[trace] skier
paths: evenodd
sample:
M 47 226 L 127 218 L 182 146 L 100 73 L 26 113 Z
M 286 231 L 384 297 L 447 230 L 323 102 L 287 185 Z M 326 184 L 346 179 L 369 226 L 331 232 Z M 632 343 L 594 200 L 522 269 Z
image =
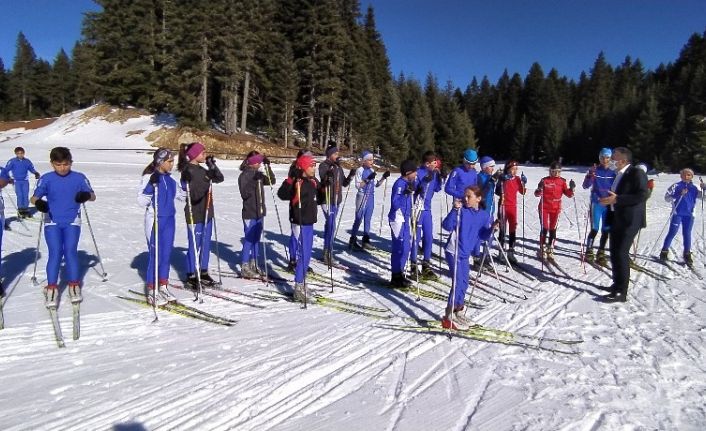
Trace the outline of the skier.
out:
M 517 194 L 525 195 L 527 179 L 524 173 L 517 177 L 518 161 L 510 160 L 505 165 L 501 179 L 496 188 L 496 194 L 500 196 L 498 207 L 498 215 L 501 225 L 501 229 L 505 229 L 505 225 L 507 222 L 508 230 L 508 245 L 507 258 L 512 263 L 517 263 L 514 246 L 516 241 L 516 232 L 518 223 L 517 208 Z M 505 237 L 503 232 L 499 239 L 502 246 L 504 246 Z
M 391 193 L 391 205 L 388 215 L 391 231 L 391 241 L 392 245 L 391 254 L 391 274 L 390 288 L 405 288 L 411 286 L 412 282 L 405 277 L 404 270 L 411 249 L 411 229 L 410 222 L 413 210 L 413 195 L 417 189 L 415 182 L 417 174 L 415 163 L 410 160 L 406 160 L 401 163 L 400 176 L 393 185 Z
M 670 245 L 678 230 L 680 225 L 682 226 L 683 246 L 683 256 L 685 263 L 689 266 L 693 266 L 693 259 L 691 253 L 691 233 L 694 221 L 693 211 L 697 200 L 703 198 L 703 192 L 706 186 L 702 181 L 700 185 L 701 190 L 692 183 L 694 172 L 689 168 L 685 168 L 680 171 L 681 180 L 668 188 L 665 194 L 665 200 L 673 205 L 672 216 L 669 229 L 659 256 L 660 261 L 668 261 L 668 253 Z
M 355 170 L 351 170 L 348 176 L 345 175 L 343 169 L 340 165 L 338 148 L 334 145 L 329 146 L 326 151 L 326 158 L 319 166 L 319 174 L 320 182 L 326 186 L 325 199 L 320 202 L 325 217 L 323 262 L 328 265 L 333 264 L 332 255 L 337 216 L 342 200 L 342 187 L 348 187 L 355 174 Z
M 5 169 L 7 174 L 12 176 L 9 182 L 14 185 L 17 201 L 17 214 L 19 218 L 29 218 L 33 216 L 29 211 L 29 204 L 28 200 L 29 188 L 29 182 L 27 178 L 27 172 L 33 173 L 37 181 L 41 176 L 35 169 L 31 161 L 25 157 L 25 149 L 17 146 L 14 150 L 16 157 L 9 160 L 6 165 Z
M 10 178 L 4 168 L 0 167 L 0 189 L 3 189 L 6 185 L 10 183 Z M 4 205 L 4 199 L 1 193 L 0 196 L 0 220 L 1 226 L 5 226 Z M 2 250 L 2 241 L 3 237 L 4 229 L 0 227 L 0 250 Z M 0 280 L 0 298 L 3 298 L 5 294 L 4 288 Z M 0 264 L 2 260 L 0 255 Z
M 270 165 L 268 158 L 256 151 L 250 151 L 245 160 L 245 166 L 241 168 L 241 173 L 238 179 L 240 194 L 243 200 L 242 215 L 244 227 L 243 245 L 241 255 L 241 277 L 246 278 L 258 278 L 266 275 L 258 266 L 258 252 L 261 238 L 264 227 L 264 218 L 266 214 L 265 191 L 263 186 L 275 184 L 275 177 Z
M 372 153 L 366 150 L 362 152 L 361 156 L 362 164 L 356 171 L 355 176 L 355 184 L 358 191 L 356 197 L 356 212 L 349 242 L 349 249 L 356 250 L 361 250 L 367 248 L 372 248 L 370 241 L 370 225 L 375 205 L 374 198 L 375 188 L 380 186 L 390 175 L 390 170 L 385 171 L 380 180 L 376 182 L 375 179 L 377 173 L 372 169 L 374 157 Z M 362 244 L 358 244 L 356 236 L 361 222 L 364 222 L 364 233 L 362 239 Z
M 469 275 L 470 269 L 469 260 L 479 247 L 480 242 L 489 240 L 493 230 L 497 227 L 498 222 L 493 223 L 491 214 L 479 207 L 482 200 L 482 192 L 479 186 L 468 186 L 465 191 L 463 200 L 455 198 L 453 208 L 442 222 L 443 229 L 451 233 L 447 241 L 445 249 L 445 256 L 453 282 L 444 316 L 442 320 L 442 327 L 449 329 L 467 329 L 473 324 L 465 315 L 464 306 L 466 293 L 469 283 Z
M 313 226 L 317 220 L 317 205 L 324 197 L 325 190 L 315 177 L 315 171 L 316 163 L 312 156 L 302 155 L 296 162 L 296 167 L 292 175 L 283 182 L 278 191 L 279 199 L 290 201 L 289 216 L 293 229 L 293 234 L 297 235 L 298 241 L 295 274 L 294 301 L 305 302 L 310 295 L 305 283 L 305 278 L 312 252 L 313 238 Z
M 96 196 L 88 180 L 84 174 L 71 170 L 72 158 L 70 150 L 64 147 L 55 147 L 50 152 L 50 160 L 53 170 L 41 176 L 34 191 L 31 201 L 40 212 L 44 213 L 44 236 L 48 248 L 47 273 L 47 285 L 44 289 L 46 307 L 55 309 L 58 305 L 59 294 L 57 285 L 62 258 L 65 262 L 65 269 L 68 280 L 68 291 L 72 303 L 78 303 L 82 301 L 78 254 L 77 248 L 80 235 L 81 216 L 80 212 L 82 204 L 88 201 L 95 201 Z
M 176 212 L 174 200 L 178 198 L 177 185 L 171 174 L 174 163 L 174 154 L 168 148 L 160 148 L 153 154 L 153 161 L 144 169 L 140 192 L 137 200 L 139 205 L 145 208 L 145 230 L 147 235 L 149 252 L 149 260 L 146 277 L 146 299 L 151 306 L 156 296 L 158 306 L 177 299 L 168 289 L 170 266 L 170 257 L 174 245 L 175 231 L 175 216 Z M 157 282 L 158 288 L 155 296 L 155 260 L 157 264 L 158 278 Z M 155 206 L 157 210 L 157 232 L 154 231 L 155 226 L 154 213 Z M 155 204 L 155 184 L 157 188 L 157 201 Z M 182 201 L 185 196 L 181 196 Z
M 441 173 L 441 161 L 433 151 L 426 151 L 423 156 L 424 163 L 417 170 L 415 182 L 416 195 L 415 207 L 416 207 L 414 224 L 416 228 L 414 243 L 411 248 L 411 274 L 417 275 L 418 246 L 421 238 L 422 242 L 423 259 L 421 267 L 421 277 L 425 279 L 437 279 L 438 277 L 431 268 L 431 257 L 433 245 L 433 214 L 431 205 L 434 194 L 441 191 L 442 182 Z
M 481 207 L 491 214 L 494 214 L 495 210 L 495 206 L 494 197 L 496 189 L 496 185 L 502 175 L 502 171 L 499 169 L 495 172 L 495 162 L 490 156 L 484 156 L 480 158 L 481 170 L 477 177 L 477 184 L 481 189 L 482 196 Z
M 211 190 L 211 183 L 220 183 L 225 180 L 212 155 L 207 157 L 204 145 L 198 141 L 188 144 L 181 144 L 180 149 L 177 169 L 181 172 L 180 182 L 182 191 L 187 191 L 187 201 L 184 209 L 187 226 L 187 234 L 189 247 L 186 258 L 187 271 L 185 285 L 197 290 L 199 286 L 199 281 L 206 286 L 214 286 L 216 281 L 208 274 L 210 246 L 214 214 Z M 205 162 L 208 168 L 207 170 L 200 165 Z M 198 255 L 200 262 L 195 262 Z M 201 273 L 196 274 L 197 268 Z
M 298 250 L 299 238 L 297 233 L 299 229 L 292 223 L 290 226 L 290 236 L 288 245 L 289 257 L 289 262 L 286 271 L 293 273 L 296 268 L 296 258 L 298 255 Z M 295 174 L 297 171 L 297 162 L 301 156 L 314 156 L 309 150 L 300 149 L 297 154 L 294 162 L 290 166 L 288 173 L 288 178 L 294 179 Z M 306 269 L 310 274 L 314 271 L 310 268 Z
M 465 195 L 465 188 L 469 186 L 477 184 L 477 172 L 475 169 L 475 165 L 478 160 L 478 155 L 476 151 L 472 149 L 467 149 L 463 154 L 463 165 L 455 167 L 449 175 L 449 176 L 445 186 L 445 192 L 456 199 L 463 199 Z
M 541 229 L 538 255 L 540 259 L 544 259 L 546 254 L 546 258 L 553 259 L 554 255 L 553 250 L 553 246 L 556 239 L 556 229 L 561 211 L 561 202 L 562 194 L 570 198 L 574 196 L 575 182 L 571 179 L 568 186 L 565 179 L 561 177 L 561 164 L 558 162 L 552 162 L 549 169 L 550 175 L 542 179 L 534 193 L 536 197 L 540 198 L 538 209 L 540 217 Z M 548 232 L 548 245 L 545 250 L 545 241 Z
M 586 250 L 585 258 L 590 262 L 594 261 L 593 246 L 594 241 L 599 229 L 601 229 L 601 236 L 597 253 L 594 258 L 603 266 L 608 262 L 605 253 L 605 249 L 609 236 L 610 230 L 610 226 L 607 218 L 608 214 L 608 208 L 599 204 L 599 200 L 608 195 L 616 175 L 615 171 L 610 169 L 610 164 L 612 153 L 611 148 L 602 148 L 599 153 L 599 166 L 595 165 L 587 172 L 582 185 L 583 189 L 587 189 L 591 188 L 590 205 L 591 229 L 585 244 Z

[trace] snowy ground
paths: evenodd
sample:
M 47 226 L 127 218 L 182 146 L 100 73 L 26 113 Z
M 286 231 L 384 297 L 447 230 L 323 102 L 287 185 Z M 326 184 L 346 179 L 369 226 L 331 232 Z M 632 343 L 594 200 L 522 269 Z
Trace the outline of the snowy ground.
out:
M 650 260 L 659 251 L 662 230 L 671 209 L 660 197 L 677 175 L 659 175 L 654 195 L 648 203 L 649 226 L 641 235 L 637 261 L 668 280 L 635 271 L 627 304 L 604 304 L 594 300 L 610 282 L 609 274 L 591 266 L 581 268 L 574 202 L 565 199 L 566 216 L 560 217 L 558 261 L 563 271 L 546 272 L 546 282 L 501 272 L 501 286 L 485 275 L 473 297 L 484 309 L 473 311 L 472 318 L 485 325 L 538 336 L 585 340 L 558 353 L 546 349 L 389 329 L 388 325 L 409 325 L 409 317 L 438 319 L 445 303 L 362 283 L 359 291 L 337 288 L 331 297 L 391 310 L 388 321 L 312 305 L 306 310 L 288 301 L 268 302 L 241 297 L 249 306 L 207 297 L 202 309 L 240 320 L 230 329 L 161 311 L 155 325 L 151 310 L 115 297 L 142 287 L 146 258 L 141 209 L 135 205 L 135 188 L 144 165 L 151 160 L 144 137 L 159 124 L 146 117 L 119 125 L 96 120 L 76 125 L 75 116 L 67 116 L 44 128 L 24 133 L 12 130 L 12 140 L 0 133 L 1 162 L 12 156 L 12 148 L 20 144 L 42 172 L 48 170 L 48 149 L 58 145 L 70 146 L 74 154 L 74 169 L 88 175 L 99 199 L 87 207 L 109 280 L 101 283 L 94 246 L 85 223 L 79 250 L 86 267 L 81 340 L 70 340 L 70 308 L 66 300 L 59 308 L 68 348 L 57 349 L 40 289 L 45 276 L 46 247 L 42 239 L 36 287 L 31 280 L 39 223 L 28 221 L 26 228 L 14 218 L 12 189 L 4 189 L 12 230 L 3 236 L 2 273 L 8 295 L 4 310 L 6 327 L 0 333 L 2 429 L 151 429 L 328 430 L 332 429 L 403 430 L 490 430 L 703 429 L 706 422 L 705 322 L 706 294 L 704 282 L 675 261 L 668 268 Z M 214 188 L 222 269 L 236 271 L 242 230 L 235 161 L 219 162 L 227 180 Z M 344 246 L 354 214 L 351 193 L 338 236 L 336 258 L 369 274 L 389 278 L 389 258 L 380 254 L 350 254 Z M 526 261 L 538 274 L 536 198 L 526 197 Z M 283 275 L 284 251 L 275 212 L 270 201 L 266 227 L 273 244 L 267 249 L 274 269 Z M 178 217 L 172 279 L 184 274 L 185 225 Z M 703 274 L 704 244 L 700 206 L 694 231 L 695 259 Z M 377 237 L 383 190 L 378 189 L 373 231 L 375 244 L 388 247 L 389 227 Z M 266 288 L 261 284 L 223 277 L 225 286 L 251 293 Z M 588 193 L 580 192 L 576 199 L 582 236 Z M 532 187 L 546 172 L 545 168 L 524 168 Z M 335 269 L 334 278 L 359 284 L 357 277 Z M 566 169 L 563 176 L 580 181 L 584 168 Z M 281 181 L 288 167 L 279 164 L 274 171 Z M 434 215 L 438 224 L 439 207 L 447 203 L 437 196 Z M 284 223 L 287 204 L 277 202 Z M 182 290 L 178 294 L 189 303 L 193 297 Z M 324 265 L 314 262 L 314 270 L 324 274 Z M 681 252 L 679 236 L 672 249 Z M 316 238 L 315 246 L 319 251 L 323 240 Z M 324 224 L 316 225 L 319 237 Z

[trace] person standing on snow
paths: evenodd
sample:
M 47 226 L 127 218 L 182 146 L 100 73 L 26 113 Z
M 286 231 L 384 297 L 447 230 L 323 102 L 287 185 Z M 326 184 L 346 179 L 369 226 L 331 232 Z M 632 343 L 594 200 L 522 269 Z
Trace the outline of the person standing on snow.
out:
M 290 201 L 289 210 L 289 219 L 292 224 L 293 232 L 297 237 L 299 243 L 297 247 L 298 253 L 296 257 L 294 300 L 300 302 L 306 302 L 311 295 L 305 283 L 306 274 L 312 254 L 313 238 L 314 233 L 313 226 L 317 221 L 317 205 L 324 197 L 325 189 L 320 184 L 315 176 L 316 163 L 313 157 L 303 155 L 297 160 L 295 169 L 292 175 L 283 182 L 278 191 L 278 198 Z
M 496 184 L 500 179 L 503 172 L 499 169 L 495 172 L 495 162 L 490 156 L 485 156 L 480 158 L 481 170 L 477 177 L 477 184 L 481 189 L 482 196 L 481 207 L 491 214 L 495 214 L 495 203 L 494 199 L 496 188 Z
M 482 241 L 488 241 L 492 234 L 493 229 L 497 227 L 498 222 L 493 223 L 492 215 L 479 207 L 483 197 L 481 190 L 478 186 L 468 186 L 465 191 L 463 200 L 455 198 L 453 207 L 442 223 L 443 229 L 451 233 L 447 241 L 445 249 L 445 256 L 453 283 L 442 323 L 442 328 L 466 330 L 473 324 L 465 315 L 465 296 L 469 285 L 470 259 Z
M 241 197 L 243 201 L 242 216 L 244 228 L 243 243 L 241 254 L 241 277 L 249 279 L 264 277 L 266 273 L 258 267 L 258 252 L 264 227 L 264 220 L 266 213 L 265 185 L 269 186 L 275 184 L 275 177 L 268 158 L 256 151 L 250 151 L 246 157 L 244 166 L 241 166 L 241 173 L 238 178 L 238 184 Z
M 390 288 L 403 288 L 411 286 L 412 282 L 405 277 L 404 269 L 410 253 L 411 243 L 411 228 L 410 223 L 413 211 L 413 195 L 417 190 L 415 183 L 417 174 L 415 162 L 407 159 L 401 163 L 400 176 L 393 185 L 391 193 L 391 203 L 388 218 L 391 230 L 391 275 Z
M 685 168 L 680 171 L 681 180 L 668 188 L 665 194 L 665 201 L 671 203 L 673 207 L 669 230 L 663 244 L 659 257 L 660 261 L 667 261 L 669 256 L 669 248 L 681 225 L 682 229 L 683 243 L 683 257 L 686 264 L 693 267 L 693 260 L 691 252 L 691 234 L 694 222 L 694 217 L 693 212 L 697 199 L 703 199 L 703 190 L 706 189 L 706 184 L 700 182 L 700 189 L 693 184 L 694 171 L 689 168 Z
M 77 248 L 80 236 L 81 217 L 80 212 L 82 203 L 97 200 L 88 180 L 84 174 L 71 170 L 72 158 L 70 150 L 64 147 L 55 147 L 50 152 L 50 163 L 54 170 L 41 176 L 30 200 L 40 212 L 44 213 L 44 235 L 48 250 L 48 258 L 46 267 L 47 277 L 47 285 L 44 290 L 46 308 L 57 308 L 59 299 L 58 280 L 62 260 L 65 260 L 65 269 L 68 280 L 68 291 L 72 303 L 78 303 L 82 301 L 80 273 Z
M 612 152 L 611 148 L 602 148 L 599 153 L 599 166 L 594 165 L 587 173 L 582 184 L 583 189 L 591 189 L 590 206 L 591 230 L 586 241 L 586 260 L 590 262 L 594 261 L 593 246 L 594 241 L 599 229 L 601 229 L 601 236 L 597 253 L 595 257 L 598 262 L 603 265 L 608 261 L 605 255 L 605 249 L 610 233 L 610 226 L 607 219 L 608 213 L 607 207 L 599 205 L 599 200 L 608 195 L 616 175 L 614 171 L 610 169 L 610 164 Z
M 298 249 L 299 241 L 298 228 L 292 222 L 290 225 L 290 235 L 288 244 L 289 262 L 286 271 L 294 273 L 297 265 L 296 258 L 298 255 Z M 290 166 L 288 173 L 288 178 L 294 179 L 295 174 L 298 170 L 297 165 L 297 161 L 303 156 L 308 156 L 313 157 L 313 154 L 309 150 L 300 149 L 297 153 L 295 160 Z M 306 268 L 309 273 L 314 271 L 310 268 Z
M 566 196 L 570 198 L 574 196 L 575 182 L 571 179 L 568 186 L 565 179 L 561 177 L 561 164 L 558 162 L 552 162 L 549 169 L 550 175 L 542 179 L 534 193 L 536 197 L 540 198 L 538 209 L 540 217 L 541 228 L 538 255 L 540 259 L 548 258 L 552 260 L 554 256 L 553 249 L 554 243 L 556 239 L 556 230 L 561 212 L 561 205 L 562 195 Z M 548 245 L 545 249 L 545 241 L 548 232 Z
M 323 261 L 327 265 L 333 264 L 332 252 L 335 239 L 336 222 L 338 211 L 343 199 L 342 190 L 343 187 L 348 187 L 355 174 L 355 170 L 351 170 L 347 177 L 339 163 L 339 151 L 335 144 L 329 146 L 326 151 L 326 158 L 318 167 L 320 182 L 326 186 L 325 197 L 320 203 L 323 212 L 325 217 Z
M 16 147 L 14 151 L 16 157 L 9 160 L 5 167 L 6 173 L 12 177 L 9 182 L 14 185 L 17 201 L 17 214 L 19 218 L 28 218 L 32 217 L 28 207 L 29 205 L 29 182 L 27 178 L 28 172 L 32 173 L 37 181 L 41 176 L 35 169 L 31 160 L 25 158 L 25 150 L 21 147 Z
M 423 257 L 421 272 L 421 277 L 425 279 L 437 279 L 438 277 L 431 268 L 431 257 L 433 245 L 433 215 L 431 205 L 434 194 L 440 191 L 443 180 L 441 174 L 441 160 L 437 157 L 433 151 L 426 151 L 423 156 L 424 164 L 417 169 L 417 173 L 415 181 L 415 188 L 418 192 L 415 203 L 416 209 L 416 219 L 413 224 L 416 225 L 415 240 L 411 248 L 411 274 L 417 275 L 418 245 L 421 239 L 422 243 Z
M 174 155 L 170 149 L 160 148 L 153 154 L 153 161 L 144 170 L 141 184 L 137 199 L 138 204 L 145 209 L 145 230 L 147 237 L 149 253 L 149 261 L 146 276 L 146 299 L 150 305 L 154 305 L 153 301 L 156 296 L 157 306 L 176 300 L 175 296 L 168 290 L 171 254 L 174 247 L 176 210 L 174 200 L 177 199 L 178 189 L 176 181 L 172 178 L 171 173 L 174 163 Z M 155 261 L 157 265 L 157 291 L 155 296 Z M 154 208 L 157 208 L 157 232 L 155 232 Z M 155 193 L 158 199 L 155 203 Z M 157 244 L 159 249 L 155 249 Z
M 527 179 L 525 175 L 517 176 L 518 162 L 510 159 L 506 164 L 503 171 L 503 175 L 500 180 L 496 189 L 496 193 L 501 197 L 498 204 L 498 216 L 502 230 L 499 239 L 501 245 L 504 245 L 505 238 L 504 231 L 506 223 L 508 227 L 508 249 L 507 254 L 508 260 L 512 263 L 517 263 L 514 246 L 516 241 L 516 232 L 518 223 L 517 210 L 517 194 L 525 195 Z
M 458 166 L 451 171 L 445 186 L 445 192 L 450 195 L 455 199 L 464 199 L 466 187 L 474 185 L 477 185 L 477 171 L 475 170 L 475 166 L 478 160 L 478 155 L 476 151 L 472 149 L 467 149 L 463 155 L 463 165 Z
M 2 250 L 2 242 L 4 230 L 5 223 L 4 206 L 4 199 L 1 193 L 0 196 L 0 250 Z M 0 167 L 0 189 L 3 189 L 10 181 L 10 179 L 6 172 L 4 168 Z M 4 297 L 5 293 L 4 288 L 0 280 L 0 299 Z M 0 256 L 0 265 L 2 260 L 2 256 Z
M 370 226 L 375 204 L 374 200 L 375 188 L 380 186 L 390 175 L 390 170 L 385 171 L 380 180 L 376 182 L 375 179 L 377 173 L 372 169 L 374 158 L 373 154 L 366 150 L 361 153 L 362 165 L 356 170 L 355 177 L 355 184 L 358 191 L 356 197 L 356 209 L 354 223 L 352 227 L 349 243 L 349 249 L 356 250 L 360 250 L 373 247 L 370 243 Z M 364 229 L 362 240 L 362 244 L 359 245 L 356 238 L 361 222 L 364 222 Z
M 204 145 L 199 142 L 187 144 L 181 144 L 177 169 L 181 172 L 180 184 L 182 190 L 187 192 L 187 202 L 184 210 L 187 227 L 187 234 L 189 246 L 186 257 L 187 271 L 185 285 L 195 290 L 199 289 L 199 281 L 205 286 L 214 286 L 215 280 L 208 274 L 210 247 L 214 214 L 211 189 L 211 183 L 220 183 L 224 181 L 223 175 L 216 165 L 215 160 L 212 155 L 207 157 Z M 208 170 L 200 165 L 205 162 Z M 199 270 L 198 276 L 195 272 Z M 198 256 L 198 264 L 196 260 Z

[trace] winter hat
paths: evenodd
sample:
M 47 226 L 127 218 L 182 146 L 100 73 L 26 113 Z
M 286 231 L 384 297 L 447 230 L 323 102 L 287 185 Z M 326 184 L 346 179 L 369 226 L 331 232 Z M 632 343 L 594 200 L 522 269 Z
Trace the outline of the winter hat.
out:
M 166 148 L 160 148 L 154 152 L 153 157 L 153 165 L 156 167 L 160 166 L 163 163 L 173 157 L 172 151 Z
M 339 151 L 337 147 L 335 146 L 331 146 L 327 148 L 325 153 L 327 158 L 332 157 L 330 156 L 337 152 Z
M 636 167 L 646 173 L 648 172 L 648 168 L 646 164 L 644 163 L 640 163 L 636 165 Z
M 463 152 L 464 162 L 472 164 L 476 163 L 478 160 L 478 155 L 476 151 L 472 149 L 468 149 Z
M 187 159 L 190 161 L 195 159 L 196 158 L 205 151 L 205 148 L 203 144 L 199 142 L 195 142 L 191 144 L 190 144 L 186 152 Z
M 400 171 L 402 176 L 406 176 L 410 173 L 416 171 L 416 164 L 411 160 L 406 160 L 401 163 Z
M 561 163 L 560 163 L 557 161 L 550 163 L 550 170 L 561 170 L 562 168 Z
M 610 158 L 612 155 L 612 150 L 609 148 L 605 147 L 601 149 L 599 153 L 599 157 L 606 157 Z
M 255 165 L 261 163 L 264 159 L 264 155 L 262 154 L 255 154 L 247 158 L 247 164 L 250 165 Z
M 374 158 L 373 154 L 369 151 L 366 150 L 361 153 L 361 160 L 373 160 Z
M 303 155 L 297 159 L 296 163 L 296 167 L 303 170 L 315 165 L 315 161 L 313 157 L 309 155 Z
M 492 158 L 488 156 L 485 156 L 480 159 L 481 168 L 484 169 L 487 167 L 493 167 L 495 166 L 495 162 Z
M 506 173 L 513 167 L 519 166 L 518 162 L 514 160 L 510 160 L 508 161 L 507 161 L 504 167 L 504 170 Z

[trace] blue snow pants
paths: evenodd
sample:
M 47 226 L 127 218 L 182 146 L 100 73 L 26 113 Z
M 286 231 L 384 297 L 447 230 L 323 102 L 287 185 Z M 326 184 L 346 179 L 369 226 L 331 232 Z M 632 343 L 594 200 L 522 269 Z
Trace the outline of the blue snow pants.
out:
M 175 234 L 175 215 L 163 216 L 158 217 L 158 249 L 156 254 L 157 258 L 158 281 L 160 286 L 168 283 L 170 268 L 170 259 L 174 244 Z M 154 286 L 155 266 L 155 244 L 154 225 L 151 232 L 149 248 L 149 260 L 146 277 L 146 281 L 148 285 Z
M 77 249 L 80 236 L 80 225 L 69 222 L 56 223 L 52 222 L 45 224 L 44 231 L 45 240 L 48 248 L 48 259 L 46 267 L 47 277 L 47 284 L 52 285 L 57 285 L 62 258 L 64 259 L 68 283 L 79 283 L 79 270 L 78 253 Z
M 243 245 L 241 255 L 241 264 L 243 265 L 247 264 L 250 260 L 254 260 L 257 262 L 259 253 L 258 252 L 264 226 L 264 218 L 257 219 L 243 219 L 244 228 Z

